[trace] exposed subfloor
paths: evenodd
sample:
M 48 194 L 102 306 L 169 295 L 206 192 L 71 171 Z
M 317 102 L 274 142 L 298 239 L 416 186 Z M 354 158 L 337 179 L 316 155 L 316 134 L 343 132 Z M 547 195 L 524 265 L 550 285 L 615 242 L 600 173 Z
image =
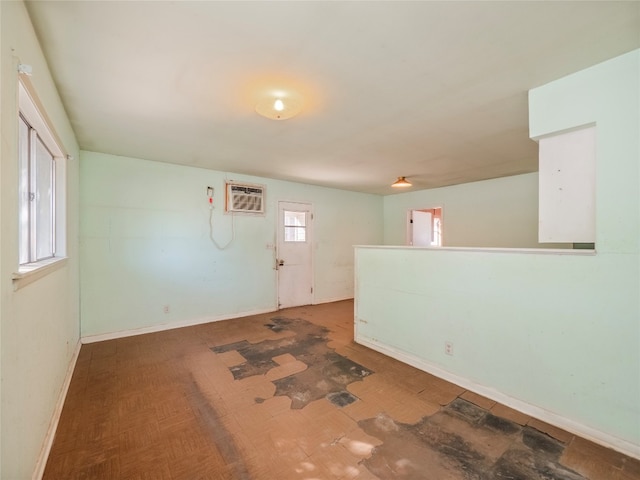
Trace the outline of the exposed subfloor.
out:
M 640 462 L 597 445 L 373 351 L 353 343 L 353 301 L 289 309 L 280 312 L 85 345 L 81 349 L 44 476 L 47 480 L 96 479 L 227 479 L 232 480 L 404 479 L 447 480 L 451 479 L 640 480 Z

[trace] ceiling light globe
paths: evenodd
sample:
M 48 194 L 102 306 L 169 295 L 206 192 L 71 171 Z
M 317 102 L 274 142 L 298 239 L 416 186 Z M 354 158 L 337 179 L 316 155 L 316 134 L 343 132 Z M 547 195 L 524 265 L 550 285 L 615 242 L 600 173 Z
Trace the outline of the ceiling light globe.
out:
M 303 105 L 303 100 L 301 95 L 294 91 L 290 90 L 285 91 L 280 90 L 276 91 L 267 92 L 261 97 L 256 105 L 255 109 L 257 113 L 266 118 L 274 120 L 285 120 L 293 117 L 297 115 L 302 111 Z

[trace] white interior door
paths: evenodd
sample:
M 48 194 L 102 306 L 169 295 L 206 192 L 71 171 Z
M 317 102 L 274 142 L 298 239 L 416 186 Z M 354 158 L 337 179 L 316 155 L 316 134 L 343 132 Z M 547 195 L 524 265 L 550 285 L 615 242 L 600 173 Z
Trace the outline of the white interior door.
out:
M 411 211 L 412 217 L 411 225 L 412 229 L 412 246 L 430 246 L 432 242 L 432 216 L 431 212 L 425 212 L 417 210 Z
M 284 308 L 311 304 L 313 297 L 312 252 L 312 205 L 305 203 L 279 202 L 278 207 L 277 264 L 278 276 L 278 300 L 279 308 Z

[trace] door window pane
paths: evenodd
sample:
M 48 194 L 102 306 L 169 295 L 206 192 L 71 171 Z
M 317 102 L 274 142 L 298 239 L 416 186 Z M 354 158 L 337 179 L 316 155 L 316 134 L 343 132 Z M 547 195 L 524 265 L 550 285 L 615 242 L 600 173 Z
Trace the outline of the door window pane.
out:
M 306 212 L 289 211 L 285 210 L 284 213 L 284 242 L 306 242 Z

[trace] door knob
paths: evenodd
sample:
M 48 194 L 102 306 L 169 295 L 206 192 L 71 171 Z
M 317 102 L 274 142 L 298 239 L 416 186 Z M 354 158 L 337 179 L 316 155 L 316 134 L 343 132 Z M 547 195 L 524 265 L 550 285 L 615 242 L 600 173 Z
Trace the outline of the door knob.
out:
M 278 264 L 279 266 L 283 266 L 284 264 L 284 260 L 280 259 L 279 261 L 278 259 Z

